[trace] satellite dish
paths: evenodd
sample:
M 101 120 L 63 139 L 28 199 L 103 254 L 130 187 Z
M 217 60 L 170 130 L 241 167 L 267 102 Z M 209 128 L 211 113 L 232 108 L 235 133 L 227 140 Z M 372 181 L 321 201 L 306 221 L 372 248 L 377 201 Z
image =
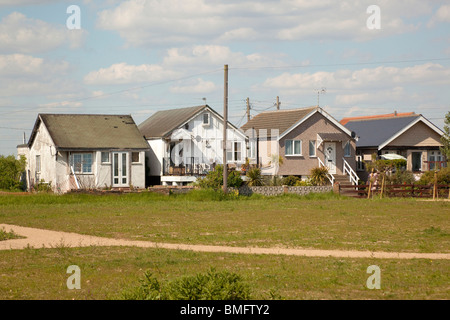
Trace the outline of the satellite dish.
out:
M 195 139 L 196 139 L 197 142 L 201 142 L 202 139 L 198 134 Z
M 353 130 L 351 133 L 351 137 L 354 139 L 356 136 L 356 134 Z

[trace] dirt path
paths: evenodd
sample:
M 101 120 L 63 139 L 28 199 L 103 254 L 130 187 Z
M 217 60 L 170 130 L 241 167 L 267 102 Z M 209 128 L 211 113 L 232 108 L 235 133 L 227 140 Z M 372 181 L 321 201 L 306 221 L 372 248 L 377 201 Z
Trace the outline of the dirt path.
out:
M 353 251 L 333 250 L 306 249 L 298 248 L 293 249 L 279 248 L 234 247 L 226 246 L 198 245 L 158 243 L 147 241 L 138 241 L 119 239 L 106 238 L 65 232 L 55 231 L 4 224 L 0 224 L 0 229 L 4 228 L 7 232 L 12 230 L 17 234 L 27 238 L 0 241 L 0 250 L 21 249 L 29 247 L 39 248 L 74 247 L 105 246 L 131 246 L 147 248 L 159 248 L 177 250 L 187 250 L 201 252 L 217 252 L 247 254 L 262 254 L 285 255 L 316 257 L 362 258 L 395 259 L 439 259 L 450 260 L 450 254 L 444 253 L 412 253 L 390 252 Z

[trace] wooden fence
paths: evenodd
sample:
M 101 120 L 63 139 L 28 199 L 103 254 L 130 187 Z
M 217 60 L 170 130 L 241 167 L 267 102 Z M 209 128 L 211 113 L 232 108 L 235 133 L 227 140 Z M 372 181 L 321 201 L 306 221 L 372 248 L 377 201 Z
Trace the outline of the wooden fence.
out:
M 339 185 L 339 194 L 360 198 L 385 197 L 410 197 L 417 198 L 450 199 L 450 185 L 445 185 L 433 184 L 429 185 L 407 184 L 395 184 L 393 185 L 384 185 L 383 187 L 380 185 L 375 186 L 371 185 Z

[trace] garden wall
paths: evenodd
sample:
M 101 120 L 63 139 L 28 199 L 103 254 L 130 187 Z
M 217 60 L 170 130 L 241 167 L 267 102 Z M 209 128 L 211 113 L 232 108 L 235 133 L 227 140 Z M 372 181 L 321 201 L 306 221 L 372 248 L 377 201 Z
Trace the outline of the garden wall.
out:
M 261 194 L 267 196 L 272 196 L 279 195 L 285 193 L 289 193 L 301 195 L 305 195 L 311 193 L 324 193 L 331 192 L 334 188 L 331 186 L 250 186 L 244 186 L 238 189 L 241 195 L 250 195 L 254 193 Z

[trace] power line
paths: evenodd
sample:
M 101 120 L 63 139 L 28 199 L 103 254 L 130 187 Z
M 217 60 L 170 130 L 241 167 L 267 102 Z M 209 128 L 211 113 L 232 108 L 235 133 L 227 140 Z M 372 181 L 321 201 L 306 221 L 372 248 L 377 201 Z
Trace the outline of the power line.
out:
M 266 66 L 244 67 L 235 67 L 229 69 L 233 70 L 239 70 L 272 69 L 287 69 L 300 68 L 323 67 L 349 66 L 367 65 L 382 64 L 405 63 L 421 62 L 438 61 L 449 61 L 450 58 L 434 58 L 430 59 L 424 59 L 402 60 L 396 60 L 376 61 L 372 62 L 350 63 L 323 64 L 299 65 L 277 66 Z

